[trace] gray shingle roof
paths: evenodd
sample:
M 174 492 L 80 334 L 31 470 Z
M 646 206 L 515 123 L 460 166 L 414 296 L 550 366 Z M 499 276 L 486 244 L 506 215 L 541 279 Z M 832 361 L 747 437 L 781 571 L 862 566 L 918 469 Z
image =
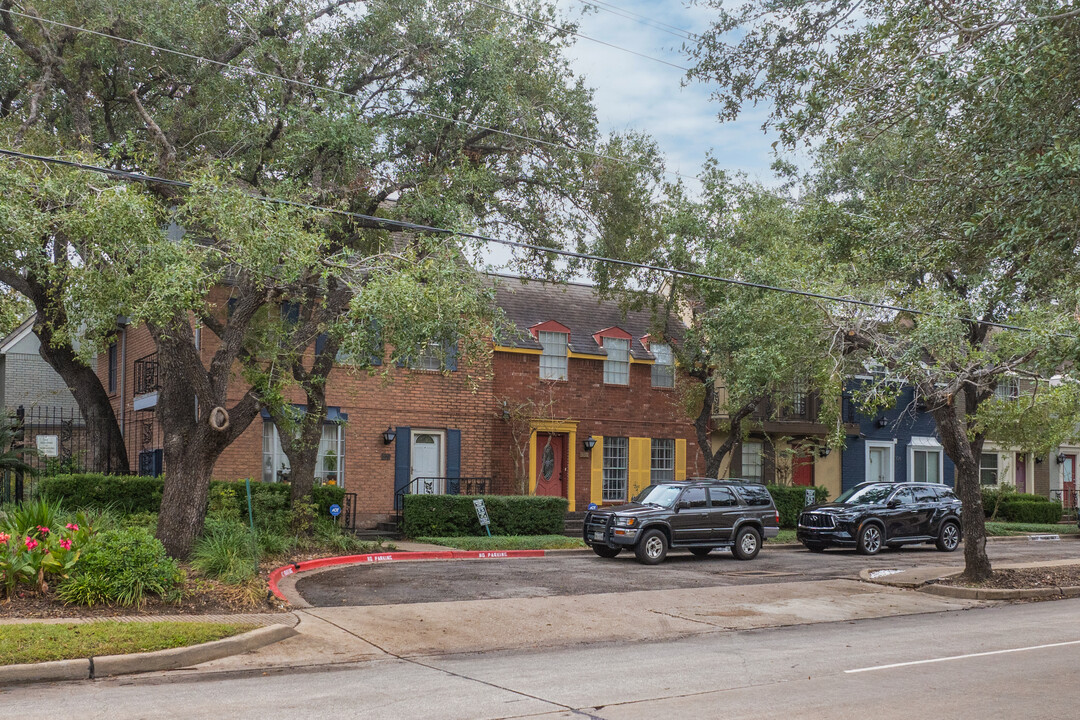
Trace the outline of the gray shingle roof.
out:
M 635 359 L 654 359 L 641 343 L 641 338 L 648 334 L 656 335 L 657 325 L 650 310 L 625 312 L 616 299 L 601 299 L 593 286 L 578 284 L 566 284 L 535 280 L 524 281 L 519 278 L 508 276 L 493 276 L 496 283 L 496 302 L 517 331 L 514 337 L 499 337 L 500 344 L 513 347 L 540 349 L 539 344 L 527 330 L 536 324 L 551 321 L 559 322 L 572 330 L 569 341 L 571 352 L 603 356 L 607 353 L 598 345 L 592 336 L 599 331 L 616 326 L 632 335 L 631 354 Z M 684 327 L 677 317 L 671 316 L 665 322 L 666 335 L 676 338 L 682 337 Z

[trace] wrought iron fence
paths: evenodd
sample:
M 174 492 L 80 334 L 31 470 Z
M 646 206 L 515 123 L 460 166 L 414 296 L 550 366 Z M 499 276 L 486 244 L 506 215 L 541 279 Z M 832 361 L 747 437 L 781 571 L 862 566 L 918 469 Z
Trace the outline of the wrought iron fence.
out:
M 1080 506 L 1080 491 L 1076 490 L 1059 490 L 1050 490 L 1050 499 L 1056 501 L 1061 502 L 1066 514 L 1074 514 Z
M 407 494 L 464 495 L 480 495 L 487 494 L 493 486 L 493 478 L 487 477 L 450 478 L 445 477 L 416 477 L 406 486 L 397 490 L 395 494 L 395 509 L 400 513 L 402 506 L 402 497 Z
M 155 352 L 134 361 L 133 365 L 134 377 L 134 395 L 140 395 L 156 391 L 160 388 L 158 370 L 157 353 Z

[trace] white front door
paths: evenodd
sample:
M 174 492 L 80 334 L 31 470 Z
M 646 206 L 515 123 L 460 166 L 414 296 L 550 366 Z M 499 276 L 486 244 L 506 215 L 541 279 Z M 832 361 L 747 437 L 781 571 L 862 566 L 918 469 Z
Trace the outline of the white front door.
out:
M 873 482 L 892 482 L 892 448 L 883 446 L 871 446 L 867 448 L 867 457 L 866 480 Z
M 411 445 L 411 470 L 410 477 L 412 481 L 411 492 L 415 494 L 440 494 L 444 492 L 443 481 L 443 438 L 441 433 L 433 432 L 417 432 L 413 431 Z

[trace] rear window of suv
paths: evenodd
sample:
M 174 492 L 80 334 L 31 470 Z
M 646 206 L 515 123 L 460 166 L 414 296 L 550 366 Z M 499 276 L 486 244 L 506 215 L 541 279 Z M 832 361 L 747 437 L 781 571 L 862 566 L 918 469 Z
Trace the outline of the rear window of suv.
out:
M 761 486 L 737 486 L 736 489 L 738 493 L 743 499 L 746 504 L 750 506 L 768 506 L 772 505 L 772 499 L 768 490 Z

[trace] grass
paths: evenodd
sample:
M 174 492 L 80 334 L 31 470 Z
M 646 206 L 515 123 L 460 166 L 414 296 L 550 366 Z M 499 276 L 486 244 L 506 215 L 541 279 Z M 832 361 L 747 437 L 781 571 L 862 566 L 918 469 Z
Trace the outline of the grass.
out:
M 0 625 L 0 665 L 21 664 L 119 654 L 126 654 L 188 646 L 225 638 L 254 629 L 255 625 L 194 622 L 153 622 L 149 623 L 104 621 L 88 623 L 66 623 L 50 624 L 40 623 Z
M 1046 524 L 1024 523 L 990 522 L 985 522 L 987 536 L 1004 536 L 1021 535 L 1030 533 L 1047 534 L 1067 534 L 1071 535 L 1080 533 L 1080 528 L 1075 524 Z
M 796 529 L 780 529 L 778 536 L 774 538 L 767 539 L 766 542 L 770 544 L 785 544 L 798 542 L 796 536 Z
M 472 551 L 505 550 L 560 549 L 581 548 L 586 546 L 580 538 L 576 538 L 558 535 L 537 535 L 535 536 L 449 537 L 426 537 L 414 538 L 419 542 L 450 547 L 455 549 Z

